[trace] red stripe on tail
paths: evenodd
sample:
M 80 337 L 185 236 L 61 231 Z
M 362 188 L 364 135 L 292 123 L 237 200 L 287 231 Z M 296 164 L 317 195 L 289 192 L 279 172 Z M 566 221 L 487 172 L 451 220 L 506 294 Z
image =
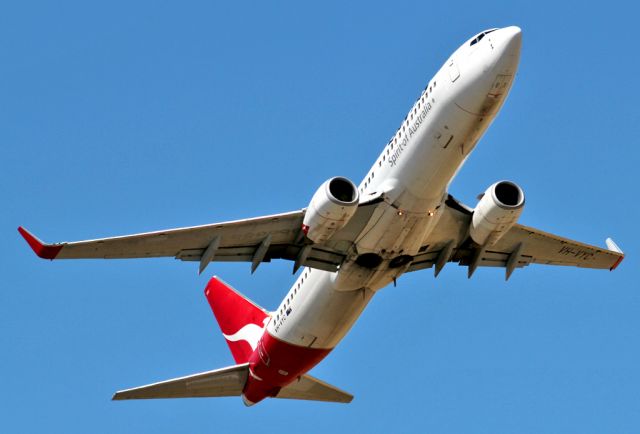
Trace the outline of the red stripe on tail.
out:
M 217 277 L 213 277 L 209 282 L 205 290 L 205 294 L 223 334 L 228 344 L 236 363 L 244 363 L 248 361 L 264 331 L 264 327 L 268 321 L 269 316 L 267 312 L 239 293 Z

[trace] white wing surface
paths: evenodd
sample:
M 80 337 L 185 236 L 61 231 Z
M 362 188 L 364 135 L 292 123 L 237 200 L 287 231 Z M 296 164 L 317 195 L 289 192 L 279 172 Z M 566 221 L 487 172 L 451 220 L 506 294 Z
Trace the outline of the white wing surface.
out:
M 468 230 L 471 219 L 472 210 L 449 197 L 441 219 L 429 238 L 430 243 L 422 248 L 423 252 L 415 257 L 408 270 L 409 272 L 436 266 L 437 273 L 446 262 L 457 262 L 461 265 L 469 266 L 469 276 L 479 266 L 505 267 L 507 279 L 515 269 L 532 264 L 559 265 L 599 269 L 615 269 L 625 256 L 612 240 L 607 239 L 607 248 L 586 244 L 519 224 L 514 225 L 495 245 L 485 248 L 475 245 L 468 237 Z
M 310 244 L 302 231 L 302 226 L 305 210 L 226 222 L 90 240 L 49 244 L 42 241 L 21 226 L 17 229 L 38 256 L 45 259 L 107 259 L 171 257 L 185 261 L 200 261 L 200 273 L 211 261 L 232 262 L 251 262 L 253 272 L 261 262 L 269 262 L 273 259 L 284 259 L 294 261 L 294 271 L 302 265 L 328 271 L 336 271 L 347 255 L 356 237 L 368 221 L 381 198 L 359 205 L 355 215 L 331 240 L 323 244 Z
M 241 262 L 252 262 L 252 272 L 260 263 L 278 259 L 300 260 L 297 266 L 306 265 L 321 269 L 335 270 L 345 257 L 341 252 L 317 246 L 305 250 L 305 257 L 301 259 L 301 252 L 306 246 L 301 235 L 301 229 L 304 210 L 286 213 L 234 221 L 99 239 L 51 244 L 44 243 L 22 227 L 18 229 L 37 255 L 45 259 L 105 259 L 171 257 L 185 261 L 200 261 L 200 273 L 212 261 Z

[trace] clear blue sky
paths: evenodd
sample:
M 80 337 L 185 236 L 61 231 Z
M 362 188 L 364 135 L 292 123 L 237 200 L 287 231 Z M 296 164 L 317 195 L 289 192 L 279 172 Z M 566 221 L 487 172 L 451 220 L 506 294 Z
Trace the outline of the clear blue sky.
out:
M 580 3 L 558 2 L 327 2 L 309 8 L 296 2 L 266 6 L 261 4 L 213 5 L 209 2 L 22 2 L 5 2 L 0 11 L 0 127 L 1 257 L 0 326 L 1 432 L 335 432 L 536 433 L 630 433 L 640 427 L 640 301 L 638 248 L 639 86 L 637 11 L 629 2 Z M 247 410 L 238 398 L 110 402 L 114 390 L 233 364 L 202 292 L 208 277 L 218 274 L 266 308 L 275 308 L 293 280 L 288 262 L 265 264 L 251 277 L 248 264 L 213 264 L 199 277 L 196 264 L 166 259 L 147 260 L 48 262 L 37 259 L 15 230 L 23 224 L 47 241 L 77 240 L 262 215 L 305 207 L 318 185 L 330 176 L 343 175 L 359 181 L 431 76 L 457 46 L 479 30 L 517 24 L 524 30 L 521 67 L 507 104 L 451 187 L 452 193 L 470 205 L 489 184 L 504 177 L 518 182 L 528 195 L 522 223 L 601 246 L 611 235 L 628 254 L 617 272 L 531 266 L 517 271 L 506 285 L 502 270 L 481 269 L 468 281 L 465 268 L 449 265 L 436 280 L 430 270 L 401 277 L 398 287 L 381 290 L 344 342 L 312 373 L 356 395 L 351 405 L 270 400 Z

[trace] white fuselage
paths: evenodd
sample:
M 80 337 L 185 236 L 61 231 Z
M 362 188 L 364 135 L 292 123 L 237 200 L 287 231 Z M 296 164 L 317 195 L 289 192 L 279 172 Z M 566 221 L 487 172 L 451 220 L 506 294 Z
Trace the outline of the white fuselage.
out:
M 382 195 L 384 199 L 357 240 L 355 248 L 358 254 L 373 253 L 382 258 L 382 262 L 374 268 L 365 268 L 355 262 L 356 256 L 347 258 L 338 271 L 333 273 L 309 268 L 304 269 L 267 326 L 267 331 L 276 338 L 295 345 L 316 348 L 333 348 L 346 334 L 376 291 L 387 285 L 407 268 L 390 266 L 395 258 L 415 255 L 420 247 L 428 242 L 430 233 L 439 219 L 449 184 L 498 112 L 508 93 L 518 66 L 521 42 L 520 29 L 515 26 L 483 32 L 463 44 L 453 54 L 430 81 L 359 186 L 361 202 Z

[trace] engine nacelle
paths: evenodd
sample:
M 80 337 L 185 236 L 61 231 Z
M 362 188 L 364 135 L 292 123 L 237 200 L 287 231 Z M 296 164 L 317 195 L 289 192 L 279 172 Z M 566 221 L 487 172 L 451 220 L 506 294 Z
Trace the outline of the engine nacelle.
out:
M 481 245 L 493 245 L 515 224 L 522 213 L 525 201 L 525 197 L 521 188 L 513 182 L 507 181 L 501 181 L 492 185 L 487 189 L 474 210 L 470 230 L 470 237 L 477 243 Z
M 304 216 L 303 223 L 303 230 L 308 238 L 315 243 L 321 243 L 329 239 L 333 234 L 346 225 L 351 218 L 355 214 L 359 201 L 359 195 L 357 187 L 348 179 L 343 177 L 333 177 L 322 184 L 313 196 Z

